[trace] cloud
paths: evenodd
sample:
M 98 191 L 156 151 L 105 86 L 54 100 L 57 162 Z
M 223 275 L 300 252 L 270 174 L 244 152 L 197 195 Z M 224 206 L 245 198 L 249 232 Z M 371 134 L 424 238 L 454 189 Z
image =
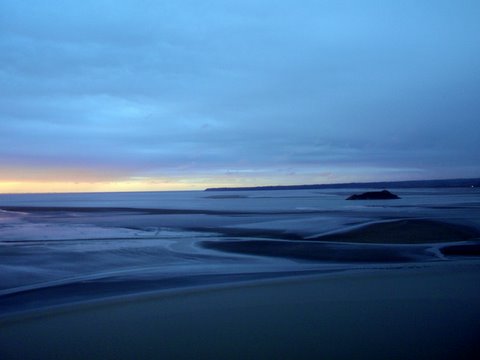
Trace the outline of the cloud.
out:
M 58 172 L 108 181 L 142 177 L 204 182 L 227 181 L 218 174 L 235 174 L 243 182 L 312 182 L 328 172 L 327 180 L 401 176 L 421 177 L 480 176 L 478 142 L 480 105 L 475 96 L 480 92 L 479 44 L 476 39 L 480 26 L 475 16 L 480 7 L 476 2 L 414 1 L 391 4 L 368 1 L 307 1 L 300 4 L 289 1 L 175 1 L 103 1 L 3 1 L 0 10 L 0 134 L 0 160 L 6 168 L 17 169 L 34 181 L 42 167 L 49 173 Z

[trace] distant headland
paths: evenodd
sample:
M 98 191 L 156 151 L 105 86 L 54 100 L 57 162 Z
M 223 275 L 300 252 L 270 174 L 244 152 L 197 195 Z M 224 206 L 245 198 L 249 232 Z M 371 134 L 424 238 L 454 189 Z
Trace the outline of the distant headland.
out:
M 322 189 L 374 188 L 451 188 L 458 187 L 462 188 L 471 187 L 480 187 L 480 178 L 475 178 L 471 179 L 456 179 L 434 180 L 420 180 L 402 181 L 380 182 L 370 182 L 348 183 L 326 184 L 294 185 L 265 186 L 247 187 L 230 187 L 208 188 L 204 191 L 244 191 L 267 190 L 299 190 Z

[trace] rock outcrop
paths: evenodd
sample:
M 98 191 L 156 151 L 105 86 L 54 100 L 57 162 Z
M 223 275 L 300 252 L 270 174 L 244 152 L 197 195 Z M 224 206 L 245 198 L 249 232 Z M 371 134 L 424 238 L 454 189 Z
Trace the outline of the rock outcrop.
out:
M 400 199 L 400 197 L 386 190 L 381 190 L 383 191 L 366 192 L 361 194 L 354 194 L 347 198 L 347 200 L 385 200 L 396 199 Z

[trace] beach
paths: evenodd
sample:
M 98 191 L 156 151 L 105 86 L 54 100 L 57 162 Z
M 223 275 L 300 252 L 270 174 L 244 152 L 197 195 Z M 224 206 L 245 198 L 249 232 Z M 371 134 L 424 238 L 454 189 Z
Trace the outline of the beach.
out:
M 0 359 L 94 359 L 167 358 L 242 359 L 246 358 L 407 359 L 415 358 L 468 359 L 479 350 L 480 298 L 480 192 L 465 189 L 429 190 L 420 189 L 400 191 L 401 201 L 345 202 L 346 191 L 287 191 L 213 195 L 200 192 L 101 194 L 67 194 L 0 196 Z

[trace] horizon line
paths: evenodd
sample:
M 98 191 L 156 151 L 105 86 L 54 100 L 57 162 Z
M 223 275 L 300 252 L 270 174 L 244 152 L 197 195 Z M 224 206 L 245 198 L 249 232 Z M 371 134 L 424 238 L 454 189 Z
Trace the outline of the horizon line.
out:
M 300 184 L 280 185 L 267 185 L 245 186 L 232 186 L 210 187 L 199 189 L 186 189 L 180 190 L 176 189 L 168 190 L 131 190 L 109 191 L 65 191 L 27 192 L 12 192 L 0 193 L 0 196 L 5 195 L 43 195 L 66 194 L 106 194 L 110 193 L 114 194 L 123 193 L 147 193 L 170 192 L 197 192 L 221 190 L 230 190 L 235 191 L 239 189 L 243 189 L 247 190 L 251 189 L 255 189 L 259 190 L 264 189 L 267 191 L 273 188 L 309 187 L 322 186 L 344 186 L 377 184 L 381 183 L 388 184 L 408 183 L 417 182 L 430 182 L 453 181 L 480 181 L 480 176 L 476 177 L 460 178 L 444 178 L 426 179 L 404 180 L 371 181 L 328 183 Z

